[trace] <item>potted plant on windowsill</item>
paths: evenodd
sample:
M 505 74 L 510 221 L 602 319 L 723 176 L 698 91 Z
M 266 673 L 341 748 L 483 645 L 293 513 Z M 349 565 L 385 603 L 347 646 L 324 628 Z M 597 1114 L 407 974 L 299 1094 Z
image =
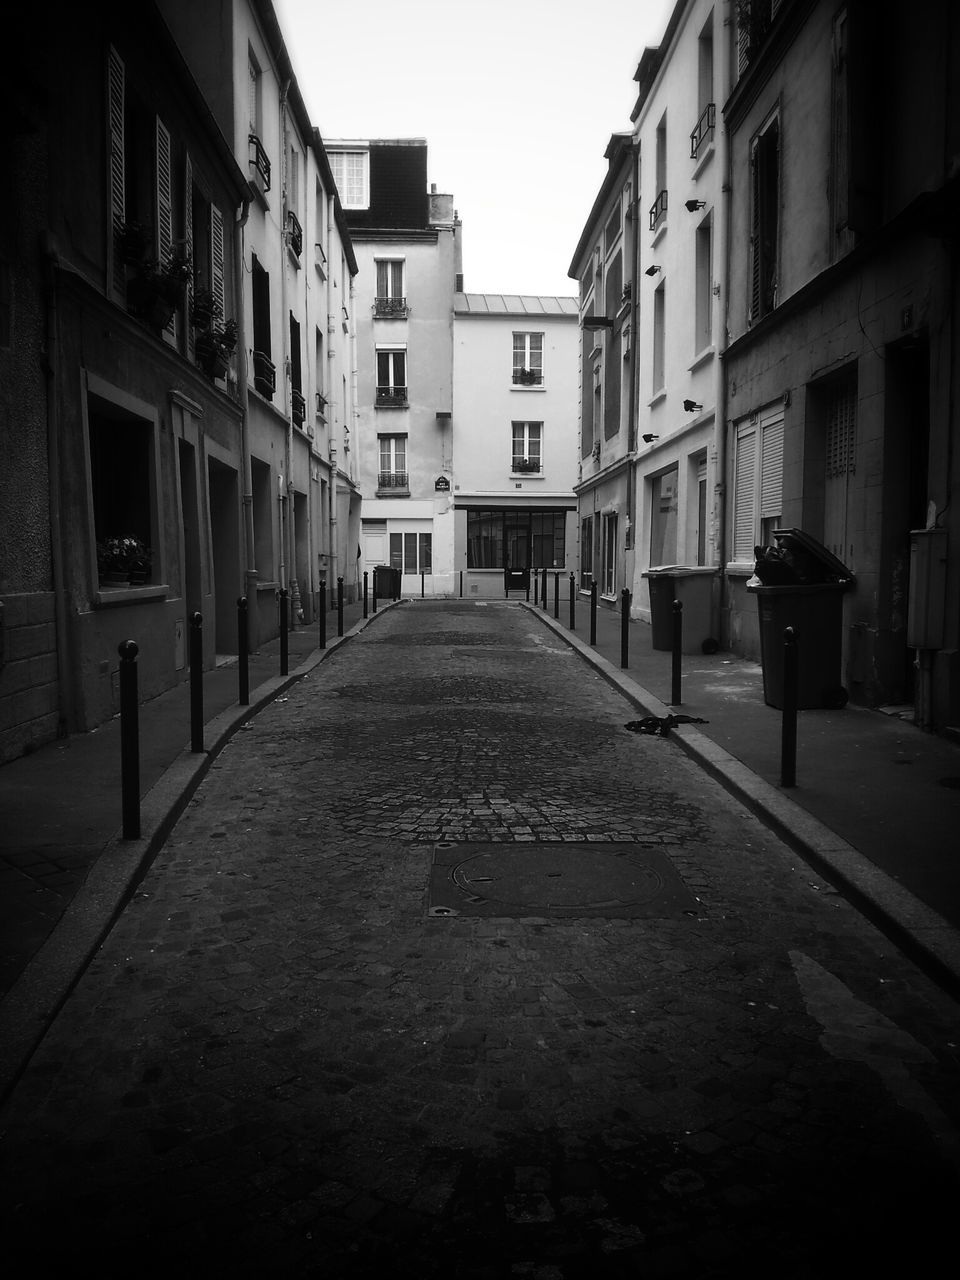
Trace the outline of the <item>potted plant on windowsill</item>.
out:
M 207 375 L 215 379 L 225 377 L 238 340 L 238 328 L 236 320 L 228 319 L 221 324 L 214 323 L 207 329 L 196 336 L 196 354 L 197 362 Z
M 149 578 L 152 556 L 150 550 L 143 541 L 133 534 L 112 536 L 97 542 L 97 564 L 100 587 L 113 588 L 144 584 Z
M 152 258 L 143 259 L 137 274 L 128 284 L 128 299 L 135 312 L 152 327 L 162 330 L 167 327 L 176 309 L 183 303 L 187 285 L 192 275 L 192 264 L 190 256 L 175 246 L 163 264 Z

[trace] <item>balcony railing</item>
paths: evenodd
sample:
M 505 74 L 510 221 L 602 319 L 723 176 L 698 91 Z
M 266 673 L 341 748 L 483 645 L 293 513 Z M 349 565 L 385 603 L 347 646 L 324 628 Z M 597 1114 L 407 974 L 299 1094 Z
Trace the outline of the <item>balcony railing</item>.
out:
M 274 365 L 265 353 L 253 350 L 254 388 L 267 399 L 272 399 L 276 389 L 276 370 Z
M 324 418 L 327 405 L 327 399 L 322 393 L 318 392 L 316 394 L 316 413 L 318 417 Z
M 301 392 L 294 388 L 291 393 L 291 408 L 293 421 L 295 425 L 302 427 L 304 421 L 306 410 L 306 404 L 305 399 Z
M 402 407 L 407 405 L 407 386 L 377 386 L 376 391 L 376 406 L 381 407 Z
M 389 471 L 387 472 L 379 472 L 378 477 L 378 489 L 409 489 L 409 480 L 408 473 L 404 471 Z
M 650 231 L 655 232 L 666 219 L 667 207 L 667 190 L 663 189 L 658 194 L 650 210 L 649 217 L 649 225 Z
M 301 257 L 303 245 L 303 235 L 301 226 L 294 212 L 290 210 L 287 215 L 288 223 L 288 244 L 298 259 Z
M 526 386 L 541 385 L 543 380 L 542 370 L 522 368 L 515 368 L 513 371 L 513 384 Z
M 714 103 L 709 103 L 703 110 L 691 135 L 691 158 L 697 160 L 701 147 L 713 141 L 715 135 L 716 109 Z
M 271 164 L 265 149 L 257 134 L 251 133 L 248 138 L 250 151 L 249 156 L 249 162 L 255 169 L 260 178 L 264 191 L 270 191 Z
M 402 317 L 407 315 L 407 303 L 405 297 L 376 297 L 375 302 L 375 315 L 379 317 Z
M 315 264 L 322 272 L 326 264 L 327 260 L 321 242 L 315 242 Z
M 538 473 L 541 468 L 540 458 L 526 458 L 514 456 L 512 464 L 512 469 L 514 473 Z

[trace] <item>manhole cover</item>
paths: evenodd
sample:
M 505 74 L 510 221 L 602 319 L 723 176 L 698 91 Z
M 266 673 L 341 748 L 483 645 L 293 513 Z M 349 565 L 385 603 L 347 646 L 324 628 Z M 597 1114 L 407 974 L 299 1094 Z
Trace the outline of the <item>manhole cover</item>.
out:
M 701 914 L 699 905 L 663 852 L 627 844 L 457 844 L 443 841 L 434 847 L 429 906 L 431 915 L 450 913 L 474 916 L 529 916 L 668 917 Z

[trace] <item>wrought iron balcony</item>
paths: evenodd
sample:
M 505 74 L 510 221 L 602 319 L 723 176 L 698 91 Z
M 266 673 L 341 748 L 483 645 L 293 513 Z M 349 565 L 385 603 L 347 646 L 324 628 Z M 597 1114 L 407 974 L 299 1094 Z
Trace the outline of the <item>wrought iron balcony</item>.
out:
M 376 391 L 376 406 L 381 407 L 407 407 L 407 386 L 377 386 Z
M 407 303 L 405 297 L 376 297 L 375 302 L 375 315 L 379 317 L 402 317 L 407 315 Z
M 301 226 L 294 212 L 290 210 L 287 215 L 288 225 L 288 244 L 298 259 L 301 257 L 303 245 L 303 235 Z
M 514 473 L 538 473 L 541 468 L 540 458 L 527 458 L 515 456 L 512 463 L 512 469 Z
M 701 147 L 715 139 L 716 109 L 714 103 L 709 103 L 703 110 L 691 135 L 691 158 L 697 160 Z
M 667 206 L 667 190 L 663 189 L 658 194 L 650 210 L 649 217 L 649 227 L 650 231 L 655 232 L 662 224 L 666 220 Z
M 302 427 L 304 421 L 306 409 L 306 404 L 305 399 L 300 391 L 293 389 L 291 395 L 291 403 L 292 417 L 295 425 Z
M 389 489 L 393 490 L 400 489 L 409 489 L 409 480 L 408 473 L 403 471 L 378 472 L 378 489 Z
M 318 417 L 325 418 L 325 413 L 328 401 L 322 393 L 318 392 L 316 394 L 316 413 Z
M 513 384 L 526 386 L 541 385 L 543 380 L 542 370 L 522 368 L 515 368 L 513 372 Z
M 265 353 L 255 350 L 252 357 L 254 374 L 254 388 L 267 399 L 272 399 L 276 389 L 276 370 L 274 365 Z
M 260 178 L 264 191 L 269 191 L 271 184 L 270 180 L 271 170 L 271 165 L 265 149 L 259 137 L 251 132 L 248 137 L 250 151 L 249 162 L 255 169 Z

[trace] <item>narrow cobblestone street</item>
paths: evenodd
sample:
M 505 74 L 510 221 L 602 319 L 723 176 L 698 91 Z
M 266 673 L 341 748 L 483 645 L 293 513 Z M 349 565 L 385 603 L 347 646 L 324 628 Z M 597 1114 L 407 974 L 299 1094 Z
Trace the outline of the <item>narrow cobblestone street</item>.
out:
M 939 1274 L 957 1203 L 960 1032 L 957 1007 L 842 898 L 684 756 L 672 741 L 624 731 L 637 712 L 528 611 L 509 603 L 417 602 L 388 612 L 244 727 L 225 749 L 38 1051 L 2 1116 L 7 1250 L 17 1276 L 41 1276 L 58 1261 L 106 1276 L 280 1276 L 575 1280 L 592 1277 L 813 1277 Z

